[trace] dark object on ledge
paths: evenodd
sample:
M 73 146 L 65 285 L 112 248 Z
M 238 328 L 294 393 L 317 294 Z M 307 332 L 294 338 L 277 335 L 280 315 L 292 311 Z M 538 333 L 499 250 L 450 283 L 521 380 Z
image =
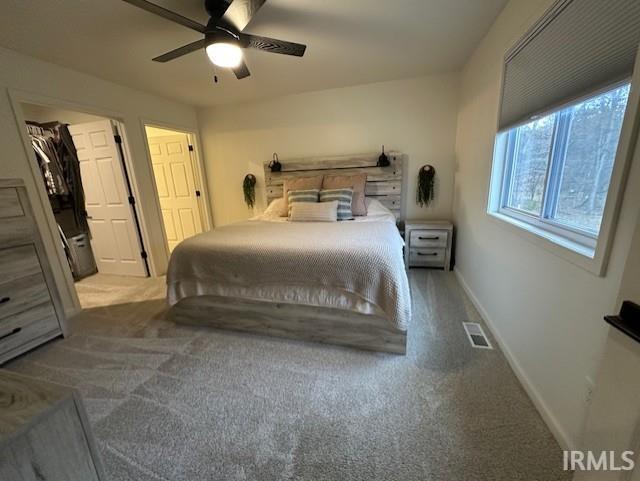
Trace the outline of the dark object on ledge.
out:
M 382 152 L 378 159 L 377 166 L 380 167 L 386 167 L 390 165 L 390 162 L 387 156 L 384 151 L 384 145 L 382 145 Z
M 268 165 L 269 169 L 270 167 L 271 172 L 280 172 L 282 167 L 281 163 L 279 162 L 277 153 L 273 153 L 273 159 Z
M 636 341 L 640 342 L 640 305 L 637 304 L 631 301 L 623 301 L 623 303 L 619 315 L 613 316 L 604 316 L 605 321 L 622 332 L 626 334 Z
M 255 186 L 257 182 L 255 175 L 251 174 L 247 174 L 243 181 L 243 188 L 244 198 L 245 202 L 249 208 L 253 208 L 255 204 Z
M 435 176 L 436 172 L 434 167 L 430 165 L 423 165 L 419 171 L 416 198 L 416 203 L 421 207 L 430 205 L 434 198 L 434 192 Z

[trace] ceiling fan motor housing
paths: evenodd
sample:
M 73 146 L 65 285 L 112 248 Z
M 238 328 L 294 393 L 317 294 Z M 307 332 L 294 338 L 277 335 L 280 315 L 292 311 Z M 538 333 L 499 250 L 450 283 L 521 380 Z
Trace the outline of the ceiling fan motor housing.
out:
M 246 47 L 242 41 L 242 35 L 235 32 L 231 26 L 224 25 L 217 19 L 211 18 L 208 23 L 206 28 L 205 39 L 207 45 L 220 42 L 228 43 L 236 45 L 240 47 Z

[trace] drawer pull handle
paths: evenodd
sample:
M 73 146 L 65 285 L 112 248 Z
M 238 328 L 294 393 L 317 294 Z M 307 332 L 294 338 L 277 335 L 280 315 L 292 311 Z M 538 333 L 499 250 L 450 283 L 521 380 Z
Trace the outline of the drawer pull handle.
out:
M 11 331 L 1 336 L 0 335 L 0 340 L 2 340 L 8 337 L 19 333 L 22 329 L 21 327 L 16 327 L 18 328 L 15 328 Z
M 425 237 L 419 236 L 419 240 L 437 240 L 441 238 L 438 236 L 429 236 Z
M 437 253 L 426 253 L 418 252 L 417 254 L 420 256 L 436 256 L 439 254 Z
M 0 300 L 0 304 L 3 304 L 9 302 L 11 298 L 9 297 L 2 297 Z

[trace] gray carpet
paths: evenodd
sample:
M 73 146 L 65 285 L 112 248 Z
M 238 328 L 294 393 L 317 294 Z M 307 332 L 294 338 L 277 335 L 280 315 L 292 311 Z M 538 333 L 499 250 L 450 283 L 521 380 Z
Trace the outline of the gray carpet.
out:
M 412 269 L 410 277 L 414 306 L 408 355 L 404 357 L 322 345 L 174 325 L 164 319 L 163 282 L 151 279 L 133 281 L 97 275 L 77 285 L 85 310 L 74 322 L 74 336 L 51 343 L 6 365 L 11 370 L 78 388 L 84 397 L 110 480 L 167 480 L 448 480 L 535 481 L 569 480 L 571 475 L 562 472 L 562 453 L 499 351 L 471 349 L 460 322 L 479 319 L 451 273 Z

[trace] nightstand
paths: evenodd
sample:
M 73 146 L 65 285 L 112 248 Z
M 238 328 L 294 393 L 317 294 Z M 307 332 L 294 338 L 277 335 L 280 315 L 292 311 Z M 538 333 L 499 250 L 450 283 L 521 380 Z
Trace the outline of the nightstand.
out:
M 405 265 L 407 269 L 411 267 L 429 267 L 442 268 L 448 272 L 451 268 L 451 258 L 453 231 L 453 224 L 448 221 L 423 221 L 409 220 L 405 222 Z

